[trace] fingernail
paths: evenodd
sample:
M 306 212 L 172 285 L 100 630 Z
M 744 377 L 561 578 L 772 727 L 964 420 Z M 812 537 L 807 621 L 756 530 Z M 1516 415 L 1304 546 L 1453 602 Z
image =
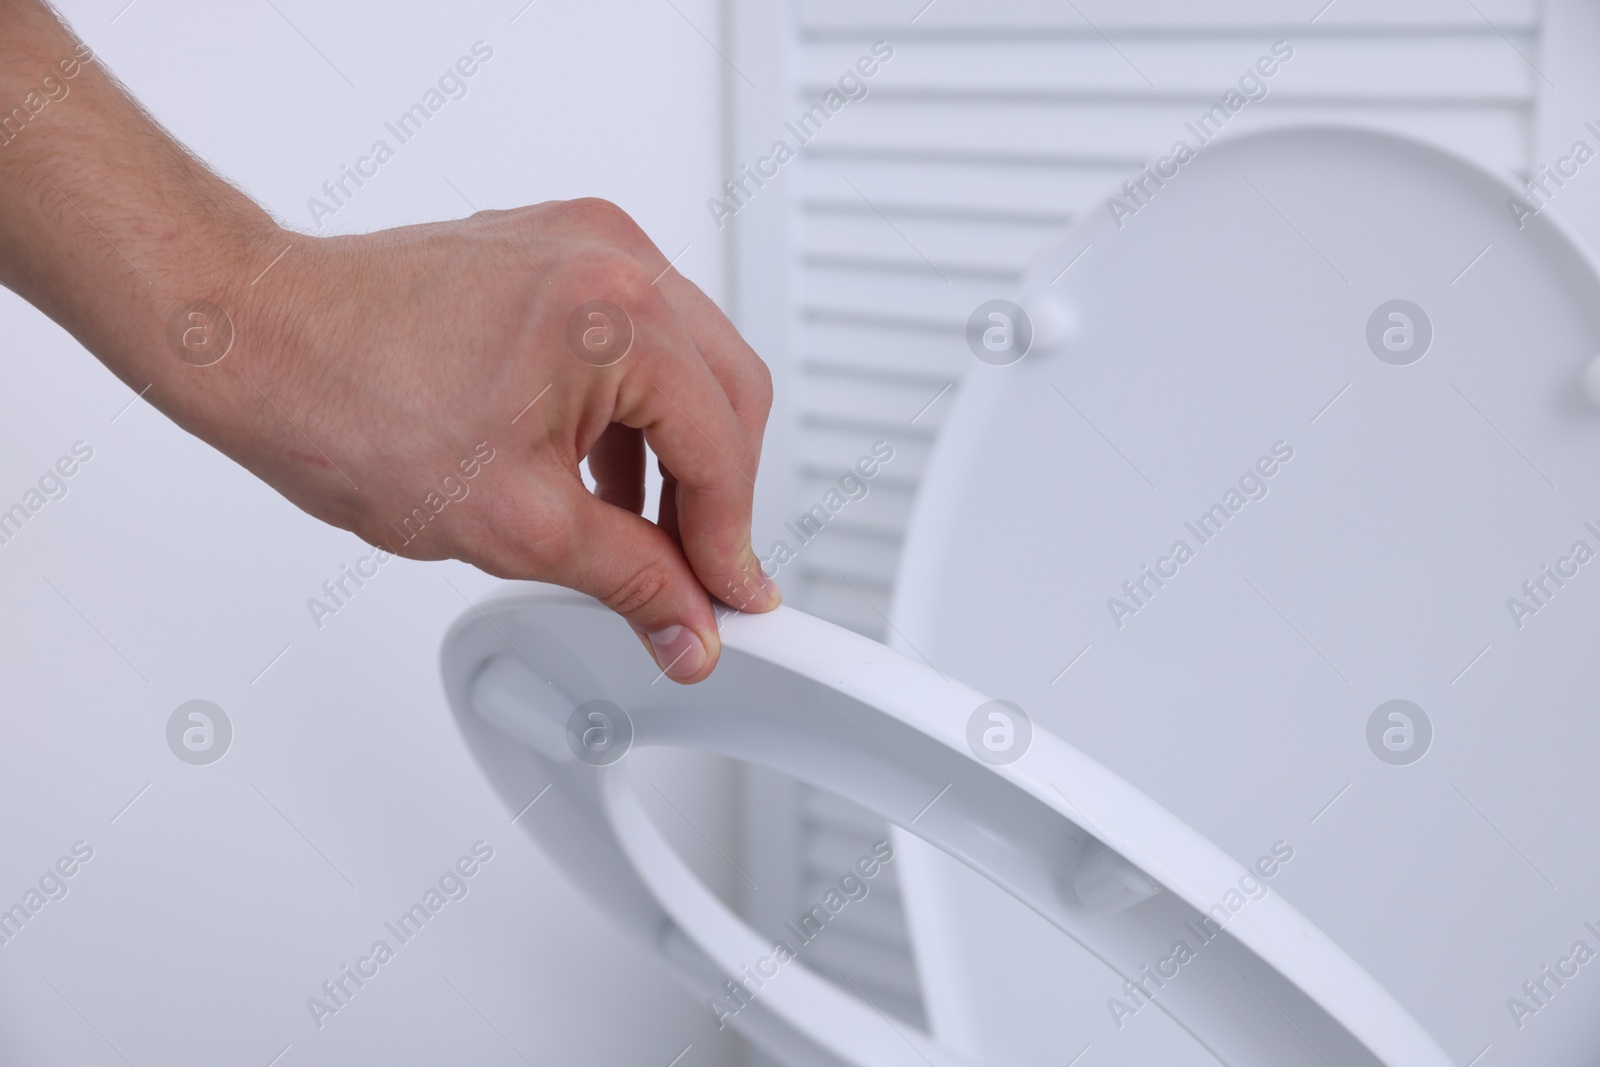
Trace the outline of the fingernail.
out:
M 693 631 L 682 625 L 673 625 L 648 634 L 647 638 L 658 661 L 667 677 L 680 681 L 696 675 L 706 663 L 706 651 L 699 638 Z
M 752 552 L 748 554 L 743 573 L 757 576 L 759 586 L 762 591 L 765 611 L 780 605 L 782 598 L 781 591 L 773 578 L 767 575 L 758 558 Z M 741 603 L 741 609 L 747 610 Z

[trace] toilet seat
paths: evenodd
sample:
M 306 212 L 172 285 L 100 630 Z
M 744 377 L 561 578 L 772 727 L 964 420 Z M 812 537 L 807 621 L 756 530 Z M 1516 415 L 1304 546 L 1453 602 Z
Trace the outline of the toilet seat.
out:
M 599 767 L 576 758 L 566 727 L 578 706 L 603 699 L 625 710 L 628 724 L 604 724 L 631 736 L 631 746 L 689 746 L 765 765 L 861 804 L 967 863 L 1073 937 L 1129 980 L 1150 982 L 1146 966 L 1168 951 L 1167 932 L 1237 892 L 1247 870 L 1148 798 L 1045 730 L 1036 729 L 1023 756 L 1007 766 L 980 762 L 967 747 L 967 723 L 988 698 L 924 664 L 794 609 L 725 618 L 723 659 L 710 680 L 688 689 L 659 680 L 626 624 L 586 596 L 542 588 L 486 603 L 461 618 L 443 643 L 445 689 L 464 737 L 513 811 L 528 805 L 517 820 L 615 922 L 652 946 L 697 996 L 726 997 L 725 977 L 742 975 L 772 948 L 701 885 L 647 817 L 629 780 L 627 758 Z M 1205 972 L 1168 985 L 1155 1003 L 1228 1064 L 1379 1063 L 1442 1067 L 1451 1061 L 1385 990 L 1278 894 L 1269 893 L 1234 915 L 1197 966 Z M 802 954 L 728 1021 L 787 1063 L 960 1065 L 966 1061 L 806 969 Z M 1145 900 L 1138 871 L 1160 890 Z
M 923 482 L 897 584 L 893 631 L 906 656 L 791 610 L 725 620 L 723 661 L 709 681 L 685 690 L 657 680 L 626 626 L 586 599 L 548 590 L 515 594 L 468 613 L 444 643 L 445 684 L 464 737 L 513 812 L 531 835 L 618 924 L 655 949 L 698 996 L 710 998 L 769 947 L 699 885 L 653 829 L 629 790 L 629 761 L 598 769 L 572 758 L 562 724 L 579 703 L 608 699 L 631 715 L 635 744 L 687 745 L 762 764 L 851 799 L 899 826 L 905 892 L 934 1042 L 791 962 L 731 1023 L 787 1064 L 1062 1063 L 1110 1031 L 1064 1035 L 1045 1010 L 1020 1019 L 1007 998 L 1057 977 L 1040 931 L 1061 928 L 1099 960 L 1109 998 L 1168 950 L 1162 941 L 1236 885 L 1246 860 L 1290 827 L 1303 858 L 1153 1000 L 1224 1064 L 1444 1064 L 1495 1055 L 1529 1062 L 1580 1063 L 1600 985 L 1568 981 L 1559 1005 L 1524 1027 L 1507 1021 L 1505 999 L 1586 933 L 1583 902 L 1600 896 L 1600 858 L 1569 846 L 1590 837 L 1600 786 L 1581 755 L 1600 745 L 1600 725 L 1580 702 L 1600 686 L 1600 591 L 1575 578 L 1520 628 L 1504 614 L 1505 597 L 1580 534 L 1600 546 L 1600 414 L 1585 389 L 1600 342 L 1600 273 L 1548 208 L 1519 228 L 1511 185 L 1443 152 L 1386 135 L 1350 130 L 1288 130 L 1209 146 L 1127 218 L 1095 213 L 1032 271 L 1022 299 L 1033 320 L 1034 346 L 1021 361 L 974 361 Z M 992 767 L 966 746 L 968 719 L 991 695 L 1019 703 L 1033 719 L 1033 745 L 1018 763 Z M 1395 764 L 1368 720 L 1398 698 L 1433 717 L 1424 760 Z M 1212 538 L 1182 532 L 1233 486 L 1242 493 Z M 1160 584 L 1144 572 L 1182 536 L 1203 543 Z M 1261 497 L 1241 477 L 1274 466 L 1278 475 Z M 1127 907 L 1093 910 L 1121 890 Z

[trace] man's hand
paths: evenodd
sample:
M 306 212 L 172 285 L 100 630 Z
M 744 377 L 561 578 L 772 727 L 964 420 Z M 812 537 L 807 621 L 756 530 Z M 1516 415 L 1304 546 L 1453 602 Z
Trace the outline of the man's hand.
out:
M 780 599 L 749 547 L 752 494 L 772 389 L 766 368 L 711 301 L 683 277 L 622 210 L 599 200 L 560 202 L 366 235 L 318 239 L 284 230 L 167 137 L 89 58 L 64 92 L 0 150 L 0 279 L 64 325 L 128 384 L 186 428 L 234 458 L 311 514 L 411 559 L 463 558 L 498 576 L 551 581 L 592 594 L 626 617 L 669 677 L 691 683 L 709 674 L 721 649 L 708 589 L 731 606 L 767 611 Z M 27 93 L 31 74 L 64 70 L 58 60 L 85 52 L 40 3 L 0 0 L 0 101 Z M 656 523 L 643 518 L 646 443 L 659 458 L 665 483 Z M 591 494 L 579 474 L 584 458 L 596 485 Z
M 401 555 L 422 559 L 460 558 L 496 575 L 554 582 L 589 593 L 628 618 L 674 680 L 696 681 L 710 671 L 719 648 L 707 588 L 731 604 L 776 606 L 777 588 L 763 575 L 750 547 L 752 492 L 772 390 L 767 369 L 708 298 L 678 273 L 624 212 L 604 201 L 573 201 L 478 215 L 465 221 L 323 240 L 278 233 L 256 244 L 258 265 L 289 249 L 258 285 L 238 288 L 234 350 L 213 366 L 184 368 L 197 385 L 177 417 L 309 512 Z M 643 519 L 646 442 L 660 459 L 665 479 L 658 522 Z M 591 494 L 578 472 L 585 456 L 596 487 Z

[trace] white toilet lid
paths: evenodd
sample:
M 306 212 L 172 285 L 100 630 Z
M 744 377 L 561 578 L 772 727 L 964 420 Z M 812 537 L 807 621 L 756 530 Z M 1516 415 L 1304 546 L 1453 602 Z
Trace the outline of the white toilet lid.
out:
M 1170 951 L 1169 931 L 1253 885 L 1251 873 L 1127 783 L 1040 728 L 1005 766 L 980 761 L 969 744 L 973 720 L 993 703 L 982 694 L 889 648 L 792 609 L 726 619 L 722 662 L 710 680 L 688 689 L 664 682 L 641 655 L 629 627 L 593 600 L 562 591 L 538 588 L 468 611 L 447 636 L 442 653 L 445 688 L 467 742 L 520 823 L 614 921 L 652 946 L 701 997 L 720 997 L 726 977 L 742 977 L 773 948 L 700 884 L 644 813 L 630 780 L 627 751 L 650 744 L 695 748 L 761 764 L 850 799 L 961 859 L 1130 979 L 1149 981 L 1140 968 Z M 1157 1004 L 1229 1065 L 1398 1064 L 1443 1067 L 1450 1060 L 1385 990 L 1279 895 L 1269 894 L 1230 914 L 1188 981 L 1170 984 Z M 731 1022 L 787 1063 L 952 1066 L 966 1061 L 806 969 L 803 958 L 787 964 Z
M 1600 850 L 1595 849 L 1600 663 L 1600 417 L 1593 360 L 1600 349 L 1600 282 L 1590 257 L 1551 219 L 1561 202 L 1531 218 L 1511 185 L 1435 149 L 1374 133 L 1325 129 L 1269 133 L 1208 147 L 1119 220 L 1099 209 L 1033 273 L 1025 299 L 1039 336 L 1027 357 L 1002 367 L 975 360 L 923 483 L 897 589 L 893 628 L 941 670 L 1020 707 L 1246 863 L 1283 839 L 1297 852 L 1272 885 L 1385 985 L 1459 1062 L 1589 1063 L 1600 1044 L 1600 977 L 1575 977 L 1579 942 L 1600 953 Z M 1016 955 L 992 951 L 996 939 L 1029 933 L 994 925 L 992 889 L 944 885 L 911 911 L 941 928 L 941 967 L 922 975 L 937 1033 L 942 1012 L 976 1046 L 1005 1048 L 1019 1026 L 1049 1036 L 1052 1019 L 1018 1015 Z

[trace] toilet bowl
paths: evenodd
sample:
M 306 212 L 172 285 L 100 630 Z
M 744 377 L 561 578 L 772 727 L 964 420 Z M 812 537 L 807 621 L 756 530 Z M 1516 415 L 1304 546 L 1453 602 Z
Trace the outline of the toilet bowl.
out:
M 1550 216 L 1512 211 L 1513 187 L 1437 150 L 1372 132 L 1326 129 L 1277 132 L 1207 147 L 1097 211 L 1040 262 L 1018 298 L 1026 352 L 975 361 L 925 477 L 903 559 L 888 648 L 792 609 L 723 618 L 724 659 L 708 682 L 678 688 L 648 665 L 626 625 L 587 597 L 523 586 L 462 616 L 441 653 L 447 696 L 469 747 L 526 832 L 618 926 L 649 945 L 698 997 L 740 1006 L 724 1019 L 782 1062 L 798 1064 L 1027 1064 L 1123 1054 L 1155 1027 L 1183 1062 L 1242 1065 L 1572 1062 L 1600 1047 L 1600 977 L 1586 984 L 1573 945 L 1599 946 L 1600 862 L 1583 849 L 1600 791 L 1587 767 L 1600 731 L 1582 701 L 1599 680 L 1600 579 L 1587 591 L 1578 541 L 1600 550 L 1600 415 L 1583 386 L 1600 339 L 1600 285 L 1590 259 Z M 651 745 L 699 749 L 762 765 L 852 800 L 890 822 L 930 1029 L 923 1034 L 781 953 L 704 887 L 644 813 L 628 753 Z

